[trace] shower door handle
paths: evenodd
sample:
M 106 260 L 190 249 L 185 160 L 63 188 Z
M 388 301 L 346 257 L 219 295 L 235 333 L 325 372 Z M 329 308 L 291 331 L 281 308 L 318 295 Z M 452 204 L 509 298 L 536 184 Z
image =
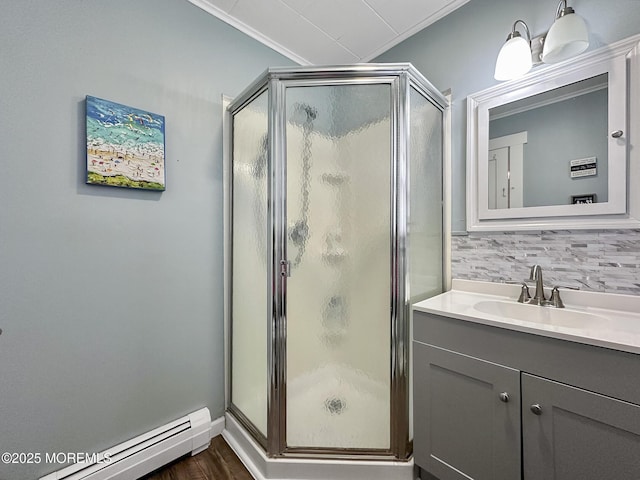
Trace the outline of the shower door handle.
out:
M 291 275 L 291 262 L 286 260 L 281 260 L 280 263 L 280 275 L 284 277 L 290 277 Z

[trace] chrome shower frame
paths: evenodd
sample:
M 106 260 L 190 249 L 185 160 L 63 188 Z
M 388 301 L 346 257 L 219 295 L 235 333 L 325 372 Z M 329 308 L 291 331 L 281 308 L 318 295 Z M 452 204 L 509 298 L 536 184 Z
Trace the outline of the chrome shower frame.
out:
M 267 294 L 270 304 L 266 322 L 268 344 L 267 349 L 268 360 L 267 433 L 266 438 L 232 402 L 232 384 L 227 390 L 227 409 L 263 448 L 269 457 L 303 457 L 340 459 L 407 460 L 412 452 L 412 442 L 409 436 L 409 406 L 410 318 L 409 265 L 407 259 L 407 224 L 409 204 L 409 94 L 412 87 L 442 112 L 447 108 L 447 99 L 409 63 L 393 64 L 363 64 L 346 66 L 270 68 L 233 100 L 226 110 L 231 118 L 262 93 L 268 91 L 268 135 L 269 141 L 267 167 L 269 174 L 267 198 L 269 212 L 268 217 L 267 268 L 269 280 Z M 391 182 L 391 263 L 389 272 L 391 280 L 390 315 L 391 338 L 390 449 L 345 449 L 288 447 L 286 441 L 286 347 L 286 275 L 281 275 L 280 261 L 288 259 L 285 218 L 286 202 L 285 94 L 288 87 L 342 85 L 360 85 L 365 84 L 388 84 L 391 88 Z M 232 250 L 233 246 L 232 229 L 226 231 L 227 253 L 225 304 L 231 305 Z M 227 366 L 232 369 L 232 312 L 227 311 L 229 331 L 227 350 Z M 230 166 L 226 185 L 229 199 L 233 196 L 233 175 Z M 233 215 L 232 202 L 228 201 L 226 214 L 230 220 Z M 233 145 L 233 128 L 229 128 L 226 143 Z

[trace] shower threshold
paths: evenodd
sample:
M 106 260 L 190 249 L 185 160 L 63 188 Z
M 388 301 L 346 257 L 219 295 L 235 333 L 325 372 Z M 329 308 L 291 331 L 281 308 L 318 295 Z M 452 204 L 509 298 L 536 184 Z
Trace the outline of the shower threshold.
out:
M 413 459 L 403 462 L 391 461 L 335 460 L 291 458 L 282 458 L 274 459 L 267 457 L 262 449 L 230 413 L 225 413 L 226 424 L 223 436 L 227 442 L 238 456 L 249 471 L 256 480 L 414 480 L 414 464 Z

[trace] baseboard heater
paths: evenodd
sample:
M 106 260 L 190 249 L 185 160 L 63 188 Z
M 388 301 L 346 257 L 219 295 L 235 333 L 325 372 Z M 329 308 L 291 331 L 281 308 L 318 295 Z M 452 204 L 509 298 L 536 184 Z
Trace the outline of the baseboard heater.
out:
M 204 408 L 95 455 L 87 455 L 89 461 L 76 463 L 40 478 L 42 480 L 135 480 L 188 453 L 194 455 L 206 449 L 210 443 L 211 417 L 208 409 Z

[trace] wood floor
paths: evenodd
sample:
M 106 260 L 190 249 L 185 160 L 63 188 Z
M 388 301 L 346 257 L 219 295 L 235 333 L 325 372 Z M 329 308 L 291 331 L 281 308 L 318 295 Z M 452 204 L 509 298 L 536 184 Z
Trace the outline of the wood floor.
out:
M 167 466 L 144 477 L 143 480 L 254 480 L 251 475 L 233 451 L 221 436 L 217 436 L 212 439 L 209 448 L 197 455 L 183 458 Z

